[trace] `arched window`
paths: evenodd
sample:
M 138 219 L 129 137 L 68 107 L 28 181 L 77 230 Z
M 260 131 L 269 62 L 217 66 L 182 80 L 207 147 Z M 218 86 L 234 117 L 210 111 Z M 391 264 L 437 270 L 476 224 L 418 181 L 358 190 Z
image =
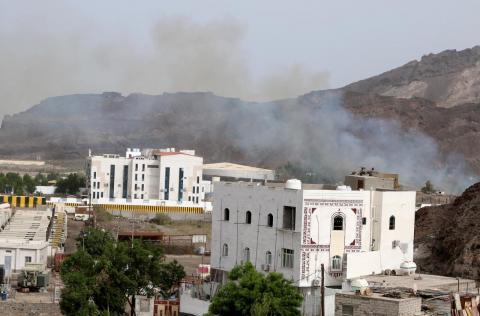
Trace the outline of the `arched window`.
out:
M 222 256 L 224 256 L 224 257 L 228 256 L 228 246 L 227 244 L 223 244 L 222 251 Z
M 229 221 L 230 210 L 227 208 L 226 209 L 225 207 L 224 212 L 223 220 L 228 221 Z
M 339 256 L 334 256 L 333 258 L 332 256 L 331 269 L 334 270 L 341 270 L 341 257 Z
M 389 220 L 389 230 L 395 230 L 395 216 L 392 215 Z
M 246 222 L 247 224 L 251 224 L 252 219 L 252 215 L 250 211 L 247 211 L 246 214 Z
M 344 220 L 342 216 L 338 215 L 339 216 L 335 216 L 333 220 L 333 230 L 343 230 L 344 228 L 343 224 Z
M 266 252 L 265 262 L 267 265 L 271 265 L 272 263 L 272 253 L 269 251 Z
M 244 250 L 244 257 L 243 255 L 244 262 L 246 262 L 250 261 L 250 250 L 247 246 Z
M 273 227 L 273 216 L 270 212 L 267 217 L 267 226 L 269 227 Z

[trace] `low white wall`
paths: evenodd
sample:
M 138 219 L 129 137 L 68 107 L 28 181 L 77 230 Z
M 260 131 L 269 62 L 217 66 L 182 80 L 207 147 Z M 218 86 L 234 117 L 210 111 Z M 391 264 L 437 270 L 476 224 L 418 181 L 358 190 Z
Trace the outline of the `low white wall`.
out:
M 347 254 L 347 269 L 346 278 L 349 279 L 356 278 L 367 275 L 382 273 L 385 269 L 399 269 L 402 262 L 406 261 L 405 256 L 398 246 L 394 249 L 390 250 L 368 252 L 352 253 Z

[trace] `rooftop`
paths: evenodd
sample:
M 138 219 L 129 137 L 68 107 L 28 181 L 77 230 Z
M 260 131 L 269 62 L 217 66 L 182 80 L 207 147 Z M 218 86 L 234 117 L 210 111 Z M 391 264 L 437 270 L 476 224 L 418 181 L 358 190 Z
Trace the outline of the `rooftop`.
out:
M 17 210 L 12 217 L 10 221 L 4 229 L 0 233 L 0 240 L 5 241 L 7 240 L 12 243 L 15 241 L 21 242 L 28 241 L 46 241 L 47 231 L 51 216 L 51 212 L 44 210 Z
M 477 286 L 474 280 L 459 278 L 425 274 L 416 274 L 414 275 L 393 276 L 383 275 L 371 275 L 363 277 L 364 279 L 368 281 L 371 286 L 380 286 L 388 288 L 402 287 L 407 288 L 413 288 L 415 285 L 418 290 L 441 290 L 445 291 L 456 290 L 459 285 L 462 290 L 467 288 L 473 289 Z
M 204 164 L 202 169 L 220 169 L 227 170 L 246 171 L 254 171 L 273 172 L 272 170 L 268 169 L 259 168 L 250 166 L 237 164 L 228 162 L 221 162 L 219 163 Z

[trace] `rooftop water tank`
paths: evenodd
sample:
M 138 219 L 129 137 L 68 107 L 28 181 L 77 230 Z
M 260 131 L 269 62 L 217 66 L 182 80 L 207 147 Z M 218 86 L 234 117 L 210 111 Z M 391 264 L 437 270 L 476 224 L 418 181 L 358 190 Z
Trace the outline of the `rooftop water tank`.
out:
M 302 186 L 302 184 L 300 180 L 296 179 L 290 179 L 286 181 L 285 186 L 286 189 L 299 190 L 301 190 Z
M 404 275 L 411 275 L 415 273 L 417 266 L 413 261 L 405 261 L 400 265 L 400 269 Z
M 351 187 L 349 186 L 344 185 L 340 185 L 336 187 L 336 190 L 339 191 L 351 191 Z
M 356 279 L 351 282 L 352 291 L 355 292 L 358 290 L 364 289 L 369 287 L 368 281 L 367 281 L 364 279 Z

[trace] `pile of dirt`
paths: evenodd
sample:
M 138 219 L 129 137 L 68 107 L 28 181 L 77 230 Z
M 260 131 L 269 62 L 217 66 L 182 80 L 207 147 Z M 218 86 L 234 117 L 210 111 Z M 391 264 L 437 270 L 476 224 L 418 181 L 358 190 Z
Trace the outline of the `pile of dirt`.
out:
M 480 279 L 480 182 L 468 188 L 462 195 L 455 199 L 453 203 L 440 206 L 422 208 L 416 213 L 415 234 L 415 243 L 417 248 L 415 260 L 423 272 Z

